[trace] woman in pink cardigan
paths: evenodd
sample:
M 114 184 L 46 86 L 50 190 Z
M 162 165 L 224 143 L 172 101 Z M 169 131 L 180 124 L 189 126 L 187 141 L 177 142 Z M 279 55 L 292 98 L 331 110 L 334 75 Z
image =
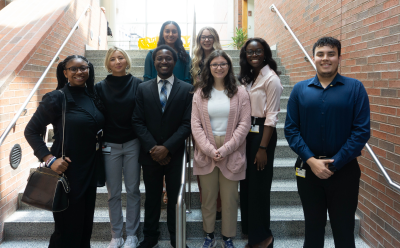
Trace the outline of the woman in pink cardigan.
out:
M 236 236 L 238 203 L 238 182 L 245 178 L 246 166 L 246 137 L 250 128 L 251 110 L 249 96 L 244 87 L 238 87 L 234 76 L 231 59 L 223 50 L 215 50 L 210 54 L 205 63 L 201 76 L 201 81 L 196 85 L 193 100 L 191 124 L 193 137 L 195 141 L 194 164 L 193 169 L 194 175 L 199 175 L 202 192 L 202 206 L 203 228 L 207 235 L 203 244 L 203 248 L 210 248 L 216 246 L 214 234 L 218 191 L 220 191 L 222 206 L 222 233 L 223 237 L 222 248 L 234 248 L 232 238 Z

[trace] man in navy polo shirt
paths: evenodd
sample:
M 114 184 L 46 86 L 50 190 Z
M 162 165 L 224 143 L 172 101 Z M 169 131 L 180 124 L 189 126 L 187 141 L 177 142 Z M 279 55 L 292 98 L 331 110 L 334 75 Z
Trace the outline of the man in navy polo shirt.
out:
M 341 42 L 333 37 L 322 37 L 313 45 L 313 60 L 317 69 L 317 75 L 313 78 L 297 83 L 294 87 L 289 99 L 285 127 L 285 135 L 292 150 L 298 154 L 296 165 L 297 185 L 303 208 L 305 219 L 305 248 L 323 248 L 324 242 L 325 228 L 328 210 L 335 243 L 335 247 L 355 248 L 354 234 L 355 214 L 358 202 L 359 184 L 361 172 L 356 158 L 361 155 L 361 151 L 370 137 L 370 112 L 368 96 L 362 83 L 355 79 L 342 76 L 338 72 L 338 68 L 341 58 Z

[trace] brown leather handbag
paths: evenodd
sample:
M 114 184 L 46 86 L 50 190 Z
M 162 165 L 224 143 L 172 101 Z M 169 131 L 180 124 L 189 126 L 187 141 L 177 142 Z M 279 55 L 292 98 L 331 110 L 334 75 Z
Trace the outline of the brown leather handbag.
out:
M 59 212 L 63 211 L 68 208 L 69 203 L 68 198 L 68 194 L 70 191 L 70 187 L 67 178 L 64 174 L 60 175 L 53 171 L 52 169 L 39 166 L 28 178 L 28 182 L 22 197 L 21 201 L 27 204 L 44 210 L 48 210 L 54 212 Z M 64 96 L 64 101 L 62 105 L 62 121 L 63 129 L 62 152 L 62 158 L 65 159 L 64 145 L 65 123 L 66 101 L 64 92 L 60 91 Z

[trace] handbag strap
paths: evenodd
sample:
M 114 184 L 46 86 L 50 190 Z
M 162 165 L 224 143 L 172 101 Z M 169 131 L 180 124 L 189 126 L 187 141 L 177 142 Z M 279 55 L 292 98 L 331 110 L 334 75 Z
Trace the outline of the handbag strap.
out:
M 63 95 L 64 100 L 62 104 L 62 125 L 63 129 L 62 136 L 62 159 L 65 160 L 65 152 L 64 148 L 65 138 L 65 123 L 66 107 L 66 100 L 65 93 L 61 90 L 59 90 Z

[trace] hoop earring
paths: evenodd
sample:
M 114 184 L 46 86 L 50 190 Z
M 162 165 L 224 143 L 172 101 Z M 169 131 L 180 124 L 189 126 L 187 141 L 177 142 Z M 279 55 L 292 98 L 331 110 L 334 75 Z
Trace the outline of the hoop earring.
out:
M 129 64 L 126 68 L 126 70 L 130 69 L 130 68 Z
M 110 69 L 107 71 L 110 73 L 112 73 L 112 70 Z

